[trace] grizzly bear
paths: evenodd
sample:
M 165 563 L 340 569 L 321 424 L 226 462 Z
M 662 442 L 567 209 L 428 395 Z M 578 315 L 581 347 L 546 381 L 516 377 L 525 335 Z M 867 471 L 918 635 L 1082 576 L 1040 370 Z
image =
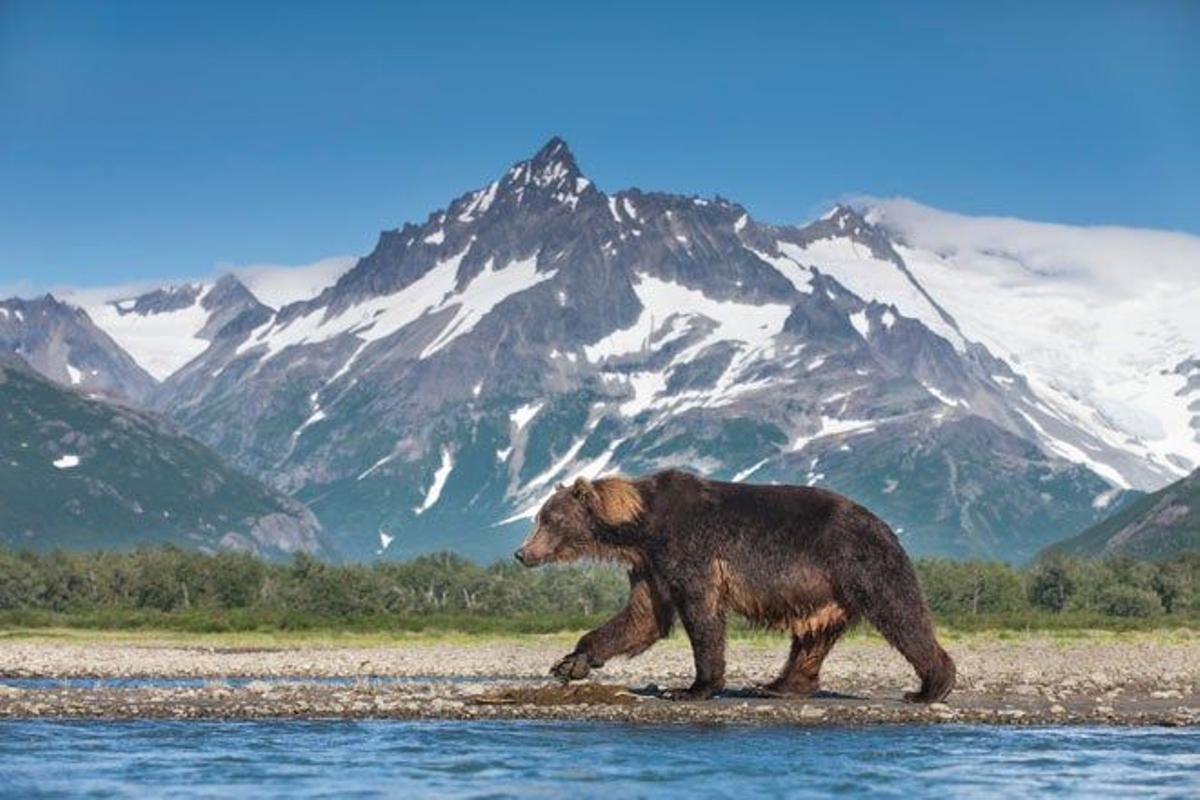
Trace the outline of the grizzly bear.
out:
M 514 555 L 526 567 L 585 558 L 615 561 L 628 567 L 631 590 L 627 606 L 607 622 L 581 638 L 573 651 L 554 665 L 550 672 L 564 682 L 579 679 L 617 655 L 635 656 L 668 634 L 677 613 L 689 638 L 695 661 L 695 681 L 689 688 L 665 693 L 670 699 L 708 699 L 725 686 L 725 615 L 732 610 L 756 624 L 791 631 L 791 652 L 780 676 L 758 690 L 767 696 L 807 696 L 817 691 L 822 663 L 841 634 L 864 617 L 911 663 L 921 680 L 920 690 L 904 695 L 913 702 L 937 702 L 946 697 L 955 684 L 955 664 L 939 644 L 913 566 L 892 530 L 874 514 L 843 496 L 822 488 L 718 482 L 670 469 L 638 479 L 612 477 L 560 486 L 538 511 L 535 529 Z

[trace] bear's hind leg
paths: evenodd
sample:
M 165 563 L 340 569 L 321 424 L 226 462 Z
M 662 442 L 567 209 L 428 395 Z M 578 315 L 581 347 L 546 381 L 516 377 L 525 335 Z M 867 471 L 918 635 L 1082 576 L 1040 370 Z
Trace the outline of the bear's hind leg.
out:
M 820 683 L 819 676 L 824 660 L 848 626 L 848 622 L 843 615 L 839 620 L 813 630 L 806 624 L 807 620 L 799 620 L 793 625 L 794 630 L 789 658 L 779 676 L 773 681 L 758 688 L 759 692 L 768 696 L 786 697 L 790 696 L 797 697 L 812 696 L 819 688 Z
M 903 695 L 910 702 L 929 703 L 942 701 L 955 686 L 956 670 L 953 660 L 937 641 L 930 614 L 921 596 L 914 574 L 910 580 L 879 587 L 864 605 L 864 615 L 889 643 L 899 651 L 914 668 L 921 680 L 920 690 Z

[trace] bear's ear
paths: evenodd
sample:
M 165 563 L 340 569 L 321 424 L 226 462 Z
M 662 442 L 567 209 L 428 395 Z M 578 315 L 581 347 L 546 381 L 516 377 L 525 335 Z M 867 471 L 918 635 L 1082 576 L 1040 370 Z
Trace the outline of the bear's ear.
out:
M 575 480 L 571 488 L 572 494 L 577 498 L 583 500 L 587 500 L 594 496 L 594 491 L 591 482 L 581 476 Z
M 573 483 L 571 487 L 571 494 L 576 499 L 590 512 L 595 513 L 599 510 L 600 503 L 593 484 L 584 477 L 579 477 Z

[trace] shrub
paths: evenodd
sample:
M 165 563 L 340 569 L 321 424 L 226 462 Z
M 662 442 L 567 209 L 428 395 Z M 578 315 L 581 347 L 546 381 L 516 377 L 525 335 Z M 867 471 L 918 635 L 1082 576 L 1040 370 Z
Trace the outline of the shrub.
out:
M 1061 557 L 1052 556 L 1035 564 L 1028 575 L 1027 598 L 1034 607 L 1055 612 L 1062 612 L 1076 591 L 1076 583 L 1070 572 L 1068 563 Z
M 1157 595 L 1152 591 L 1128 585 L 1118 584 L 1103 588 L 1096 599 L 1099 609 L 1106 614 L 1119 617 L 1149 617 L 1163 612 L 1163 607 Z

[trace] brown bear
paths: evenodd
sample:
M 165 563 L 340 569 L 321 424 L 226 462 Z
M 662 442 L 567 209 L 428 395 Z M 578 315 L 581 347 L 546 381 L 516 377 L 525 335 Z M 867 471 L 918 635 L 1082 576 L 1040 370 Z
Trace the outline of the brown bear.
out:
M 867 619 L 912 665 L 922 681 L 919 691 L 904 695 L 914 702 L 937 702 L 946 697 L 955 684 L 955 664 L 939 644 L 913 566 L 892 530 L 874 514 L 843 496 L 820 488 L 719 482 L 670 469 L 638 479 L 612 477 L 560 486 L 537 513 L 535 528 L 514 556 L 527 566 L 586 558 L 615 561 L 628 566 L 631 589 L 627 606 L 606 623 L 582 637 L 573 651 L 552 667 L 551 673 L 564 681 L 580 679 L 616 655 L 637 655 L 668 634 L 677 613 L 692 645 L 696 674 L 692 687 L 665 695 L 674 699 L 706 699 L 725 688 L 725 614 L 731 610 L 758 624 L 792 632 L 791 653 L 779 677 L 759 690 L 770 696 L 810 695 L 817 690 L 821 664 L 840 635 L 861 618 Z

